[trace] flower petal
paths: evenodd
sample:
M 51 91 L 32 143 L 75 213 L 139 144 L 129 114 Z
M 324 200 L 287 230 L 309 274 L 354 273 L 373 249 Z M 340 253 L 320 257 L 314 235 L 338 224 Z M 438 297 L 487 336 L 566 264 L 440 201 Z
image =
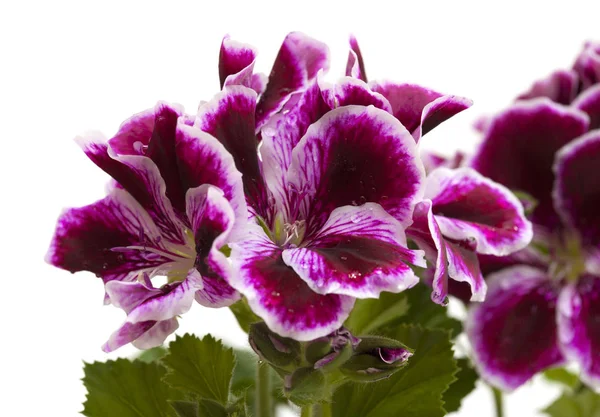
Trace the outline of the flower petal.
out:
M 141 303 L 128 313 L 127 321 L 133 323 L 167 320 L 186 313 L 190 308 L 193 302 L 196 290 L 202 289 L 202 283 L 201 279 L 197 273 L 192 271 L 184 281 L 171 284 L 166 284 L 160 288 L 161 293 L 150 298 Z M 140 289 L 139 286 L 146 286 L 138 282 L 131 282 L 111 281 L 106 284 L 106 290 L 112 302 L 118 292 L 122 294 L 128 291 L 139 293 Z M 146 287 L 149 293 L 155 294 L 155 288 Z
M 445 95 L 418 85 L 405 83 L 401 84 L 390 82 L 371 83 L 372 90 L 381 94 L 388 99 L 391 105 L 393 114 L 407 129 L 414 137 L 416 141 L 435 127 L 460 112 L 471 106 L 472 102 L 462 97 Z
M 600 244 L 600 177 L 597 170 L 600 165 L 600 130 L 594 130 L 562 148 L 557 155 L 555 165 L 556 180 L 554 189 L 555 207 L 565 223 L 579 232 L 585 246 L 596 247 Z
M 358 105 L 367 106 L 372 105 L 392 114 L 392 108 L 390 103 L 384 96 L 379 93 L 372 91 L 366 83 L 362 80 L 350 77 L 343 77 L 337 83 L 333 84 L 328 83 L 319 79 L 319 84 L 321 88 L 324 100 L 331 109 L 342 106 L 353 105 Z
M 481 376 L 490 383 L 502 389 L 509 390 L 515 389 L 526 382 L 538 372 L 550 367 L 561 364 L 564 360 L 557 343 L 556 313 L 556 303 L 558 296 L 558 289 L 556 283 L 551 281 L 542 270 L 526 266 L 515 266 L 490 275 L 488 295 L 485 302 L 478 304 L 473 304 L 469 310 L 466 325 L 466 331 L 472 345 L 475 363 Z
M 247 87 L 252 87 L 252 74 L 253 66 L 256 56 L 256 49 L 249 45 L 232 40 L 228 35 L 223 38 L 220 51 L 219 60 L 219 73 L 221 88 L 227 85 L 243 85 Z
M 234 236 L 247 219 L 247 208 L 243 189 L 242 176 L 235 166 L 232 156 L 219 141 L 212 136 L 195 128 L 179 123 L 177 130 L 177 144 L 176 148 L 178 161 L 178 170 L 182 183 L 187 191 L 196 187 L 208 184 L 218 187 L 222 191 L 225 198 L 230 204 L 235 214 L 235 222 L 233 234 Z
M 576 100 L 572 104 L 574 107 L 583 111 L 589 116 L 590 120 L 589 130 L 600 128 L 600 84 L 591 87 L 579 95 Z
M 562 350 L 567 357 L 579 363 L 581 367 L 581 379 L 594 388 L 600 388 L 600 278 L 588 275 L 580 278 L 576 284 L 570 284 L 561 291 L 558 303 L 558 321 L 559 337 Z
M 286 210 L 286 218 L 291 217 L 289 202 L 292 198 L 286 175 L 292 159 L 292 152 L 310 125 L 322 117 L 329 109 L 323 98 L 318 84 L 315 80 L 306 90 L 294 94 L 286 104 L 283 111 L 273 116 L 267 124 L 262 128 L 262 142 L 260 152 L 262 158 L 264 178 L 275 199 L 277 207 Z
M 454 281 L 467 283 L 470 288 L 470 301 L 483 301 L 486 297 L 487 289 L 487 285 L 482 275 L 477 255 L 471 248 L 467 248 L 460 244 L 449 241 L 445 241 L 448 261 L 448 274 Z
M 247 238 L 233 245 L 231 257 L 235 272 L 231 284 L 246 297 L 250 306 L 255 313 L 265 320 L 270 329 L 284 337 L 290 337 L 303 342 L 327 335 L 340 327 L 348 316 L 354 304 L 354 298 L 334 294 L 322 295 L 315 293 L 282 259 L 281 250 L 271 242 L 258 225 L 249 225 Z
M 311 126 L 293 152 L 288 178 L 302 200 L 299 204 L 299 219 L 308 220 L 308 236 L 317 231 L 324 223 L 335 208 L 347 205 L 360 205 L 367 202 L 374 202 L 379 204 L 405 227 L 412 222 L 412 212 L 414 204 L 421 196 L 421 186 L 424 170 L 417 153 L 414 141 L 404 127 L 390 114 L 374 107 L 346 106 L 332 110 Z
M 303 247 L 283 250 L 283 261 L 295 270 L 311 289 L 320 294 L 341 294 L 361 298 L 377 298 L 382 291 L 400 292 L 417 284 L 418 280 L 408 263 L 426 267 L 422 251 L 411 251 L 406 246 L 406 239 L 401 227 L 395 219 L 385 212 L 382 207 L 374 203 L 367 203 L 359 207 L 346 206 L 335 209 L 321 230 Z
M 170 260 L 154 253 L 135 250 L 112 250 L 118 248 L 143 245 L 149 247 L 160 248 L 161 233 L 148 214 L 131 195 L 122 189 L 114 188 L 107 197 L 85 207 L 69 209 L 63 212 L 59 218 L 55 232 L 46 260 L 52 265 L 72 272 L 89 271 L 102 278 L 106 282 L 112 280 L 133 280 L 140 272 L 151 271 Z
M 577 58 L 573 68 L 578 74 L 581 81 L 580 89 L 586 89 L 599 82 L 600 82 L 600 44 L 596 42 L 586 42 L 582 51 Z
M 210 307 L 219 307 L 228 306 L 239 299 L 239 295 L 227 282 L 232 273 L 230 265 L 225 255 L 219 250 L 228 242 L 234 225 L 235 215 L 230 205 L 220 190 L 211 186 L 204 185 L 189 190 L 186 197 L 187 201 L 187 212 L 190 219 L 194 234 L 197 257 L 194 265 L 200 275 L 204 287 L 196 292 L 196 299 L 200 304 Z
M 534 83 L 529 90 L 517 97 L 517 100 L 528 100 L 542 97 L 546 97 L 555 102 L 566 105 L 571 104 L 577 93 L 579 79 L 574 71 L 570 70 L 558 70 L 549 75 L 549 76 Z
M 352 34 L 349 41 L 350 45 L 350 49 L 347 62 L 346 69 L 346 76 L 350 76 L 363 81 L 367 83 L 367 78 L 363 59 L 357 40 Z
M 177 318 L 172 318 L 172 319 L 156 322 L 156 324 L 146 331 L 140 336 L 131 342 L 133 346 L 139 349 L 144 350 L 150 349 L 158 346 L 162 346 L 168 336 L 173 333 L 178 329 L 179 325 Z
M 515 191 L 525 192 L 534 198 L 538 204 L 532 215 L 532 222 L 552 227 L 556 226 L 558 220 L 553 208 L 551 193 L 554 180 L 552 169 L 555 153 L 563 146 L 586 131 L 588 127 L 588 117 L 580 111 L 554 103 L 544 98 L 515 104 L 495 117 L 488 128 L 483 142 L 471 162 L 471 166 L 483 175 Z
M 171 201 L 166 197 L 166 185 L 155 163 L 148 157 L 141 155 L 117 155 L 107 144 L 104 138 L 100 135 L 92 133 L 85 136 L 77 137 L 76 141 L 92 161 L 112 177 L 118 184 L 132 195 L 150 215 L 153 220 L 161 230 L 162 234 L 170 240 L 179 243 L 183 243 L 183 239 L 180 222 L 174 211 Z
M 255 134 L 255 125 L 256 93 L 251 89 L 241 86 L 227 86 L 209 102 L 200 107 L 196 121 L 195 126 L 203 131 L 208 133 L 218 139 L 233 157 L 237 169 L 241 172 L 247 201 L 259 215 L 265 216 L 268 211 L 267 190 L 261 172 L 260 162 L 258 156 L 258 141 Z
M 132 342 L 137 339 L 142 337 L 145 333 L 150 331 L 153 327 L 157 325 L 157 322 L 153 321 L 148 321 L 146 322 L 132 323 L 126 322 L 110 336 L 108 341 L 102 346 L 102 350 L 107 353 L 112 352 L 125 345 Z
M 280 110 L 291 94 L 308 86 L 312 80 L 316 78 L 319 69 L 326 71 L 329 67 L 329 51 L 326 45 L 299 32 L 291 32 L 285 39 L 275 60 L 266 88 L 259 101 L 256 112 L 258 128 L 262 127 L 267 121 L 270 116 Z
M 533 236 L 532 225 L 525 217 L 523 207 L 517 198 L 505 187 L 486 178 L 469 168 L 461 168 L 453 170 L 445 168 L 437 168 L 426 178 L 425 197 L 433 201 L 433 213 L 444 237 L 457 241 L 466 241 L 478 253 L 504 256 L 523 248 L 528 245 Z
M 182 188 L 178 173 L 175 151 L 175 135 L 178 119 L 183 113 L 182 108 L 163 102 L 158 102 L 154 108 L 135 115 L 121 125 L 117 134 L 108 141 L 111 155 L 135 155 L 149 157 L 156 165 L 166 187 L 165 192 L 174 208 L 180 212 L 184 211 L 184 198 L 185 192 Z M 127 189 L 129 184 L 121 184 Z
M 448 293 L 448 259 L 445 241 L 433 214 L 431 200 L 423 200 L 416 205 L 413 214 L 413 223 L 407 230 L 407 234 L 425 253 L 427 260 L 435 265 L 435 269 L 431 285 L 433 289 L 432 296 L 432 301 L 442 305 L 445 301 Z

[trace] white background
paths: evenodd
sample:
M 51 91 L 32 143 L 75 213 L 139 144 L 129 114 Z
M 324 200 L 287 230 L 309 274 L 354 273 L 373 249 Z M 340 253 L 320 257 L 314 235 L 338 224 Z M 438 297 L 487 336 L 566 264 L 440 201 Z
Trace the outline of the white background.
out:
M 476 116 L 499 110 L 534 80 L 559 67 L 568 67 L 585 39 L 600 38 L 600 1 L 586 1 L 410 1 L 302 1 L 290 2 L 229 1 L 215 2 L 189 1 L 29 1 L 3 0 L 0 4 L 0 214 L 1 323 L 0 416 L 76 416 L 86 393 L 81 385 L 82 361 L 104 360 L 132 354 L 135 349 L 125 348 L 106 356 L 99 348 L 124 317 L 120 310 L 102 306 L 102 283 L 87 273 L 73 275 L 44 265 L 43 259 L 58 214 L 63 207 L 85 205 L 101 197 L 107 177 L 82 154 L 71 138 L 88 129 L 98 129 L 111 136 L 127 116 L 152 106 L 159 99 L 182 103 L 190 113 L 218 90 L 217 56 L 222 36 L 229 32 L 234 38 L 257 46 L 261 54 L 256 68 L 267 73 L 285 33 L 298 29 L 329 44 L 332 52 L 332 74 L 341 74 L 345 66 L 348 33 L 353 32 L 358 38 L 365 57 L 369 77 L 415 82 L 449 93 L 467 96 L 475 101 L 474 107 L 444 124 L 424 139 L 425 146 L 446 151 L 471 148 L 477 139 L 470 127 Z M 206 310 L 196 306 L 182 320 L 179 334 L 188 331 L 201 335 L 210 332 L 235 345 L 244 345 L 244 336 L 227 310 Z M 558 390 L 537 380 L 508 397 L 507 416 L 532 417 L 557 394 Z M 466 400 L 459 416 L 485 417 L 492 415 L 491 396 L 483 385 Z

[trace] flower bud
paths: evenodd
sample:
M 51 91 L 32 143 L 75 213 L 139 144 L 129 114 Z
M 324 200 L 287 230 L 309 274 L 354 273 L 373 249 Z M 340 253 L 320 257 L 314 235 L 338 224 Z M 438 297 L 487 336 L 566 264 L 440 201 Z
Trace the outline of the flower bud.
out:
M 328 398 L 330 394 L 326 384 L 324 373 L 311 367 L 303 367 L 297 369 L 291 374 L 284 377 L 284 389 L 287 397 L 297 405 L 302 406 L 322 401 Z
M 314 369 L 319 369 L 325 372 L 331 371 L 338 368 L 342 365 L 353 355 L 355 347 L 359 344 L 360 340 L 352 335 L 347 329 L 341 328 L 327 336 L 319 338 L 308 343 L 305 350 L 305 358 L 307 362 L 313 365 Z
M 352 380 L 362 382 L 371 382 L 386 378 L 390 376 L 408 363 L 408 359 L 413 355 L 412 351 L 401 343 L 393 339 L 373 336 L 369 336 L 363 338 L 355 349 L 355 353 L 340 369 L 345 376 Z
M 255 323 L 250 326 L 249 337 L 249 344 L 259 357 L 275 367 L 286 369 L 294 369 L 296 365 L 300 362 L 300 343 L 294 340 L 280 336 L 270 330 L 264 322 Z

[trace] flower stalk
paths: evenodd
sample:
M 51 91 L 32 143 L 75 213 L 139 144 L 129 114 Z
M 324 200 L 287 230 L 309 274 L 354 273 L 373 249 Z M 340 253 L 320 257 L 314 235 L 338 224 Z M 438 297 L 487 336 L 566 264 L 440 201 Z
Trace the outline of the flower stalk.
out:
M 259 360 L 257 362 L 256 385 L 256 392 L 255 415 L 263 417 L 272 417 L 272 411 L 271 386 L 269 365 L 265 361 Z

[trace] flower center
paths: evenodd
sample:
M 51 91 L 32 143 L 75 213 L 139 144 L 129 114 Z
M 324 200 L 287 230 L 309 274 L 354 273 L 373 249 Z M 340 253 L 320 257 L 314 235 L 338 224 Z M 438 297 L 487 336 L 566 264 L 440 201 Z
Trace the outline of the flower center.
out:
M 176 282 L 183 281 L 187 276 L 189 270 L 193 268 L 196 257 L 196 252 L 194 235 L 191 230 L 187 229 L 184 232 L 186 240 L 185 244 L 179 244 L 168 241 L 160 241 L 159 245 L 149 246 L 145 244 L 113 248 L 112 250 L 116 252 L 138 252 L 138 256 L 150 262 L 155 261 L 159 264 L 154 269 L 138 274 L 138 281 L 144 282 L 144 273 L 150 278 L 163 276 L 167 278 L 167 285 Z
M 304 238 L 306 230 L 306 222 L 303 220 L 297 220 L 291 223 L 285 221 L 282 214 L 278 213 L 275 218 L 272 232 L 272 236 L 274 243 L 283 248 L 291 248 L 300 246 Z
M 565 279 L 570 282 L 575 282 L 582 275 L 586 272 L 585 257 L 580 237 L 575 231 L 567 231 L 557 238 L 554 247 L 554 254 L 552 262 L 549 269 L 550 275 L 556 279 Z

